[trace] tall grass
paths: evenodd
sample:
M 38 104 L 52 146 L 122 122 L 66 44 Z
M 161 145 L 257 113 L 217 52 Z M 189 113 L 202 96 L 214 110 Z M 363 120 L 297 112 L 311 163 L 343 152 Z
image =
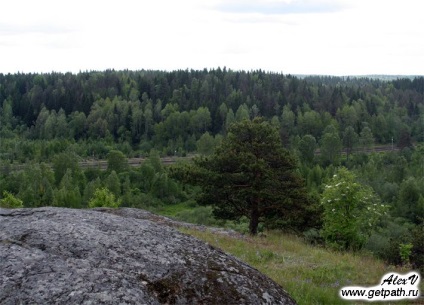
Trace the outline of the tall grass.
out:
M 277 232 L 267 232 L 267 237 L 254 237 L 236 238 L 193 229 L 180 229 L 185 233 L 196 237 L 237 257 L 271 278 L 283 287 L 300 305 L 326 304 L 363 304 L 358 302 L 350 302 L 340 299 L 338 294 L 340 289 L 345 286 L 374 286 L 379 284 L 382 276 L 391 271 L 402 273 L 409 271 L 391 266 L 387 266 L 382 262 L 366 254 L 336 252 L 306 244 L 301 238 Z M 409 304 L 406 300 L 396 304 Z M 394 302 L 385 302 L 384 304 L 395 304 Z M 369 304 L 367 301 L 362 303 Z

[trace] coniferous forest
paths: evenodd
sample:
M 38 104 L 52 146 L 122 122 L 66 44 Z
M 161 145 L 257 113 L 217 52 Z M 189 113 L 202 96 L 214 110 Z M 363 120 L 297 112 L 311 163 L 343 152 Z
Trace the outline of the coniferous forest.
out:
M 293 227 L 282 221 L 263 222 L 259 229 L 276 228 L 295 231 L 311 243 L 322 244 L 340 250 L 355 250 L 365 249 L 392 264 L 407 263 L 418 269 L 424 266 L 423 222 L 424 216 L 424 77 L 385 79 L 358 77 L 293 76 L 261 71 L 235 71 L 219 68 L 214 70 L 146 71 L 117 71 L 34 74 L 0 74 L 0 202 L 4 207 L 17 206 L 27 207 L 56 206 L 79 208 L 93 207 L 108 202 L 113 206 L 144 208 L 158 211 L 180 207 L 186 207 L 176 216 L 206 224 L 242 227 L 248 223 L 247 219 L 223 220 L 213 216 L 211 205 L 199 206 L 197 199 L 202 191 L 198 186 L 187 184 L 175 174 L 193 156 L 211 156 L 224 141 L 234 125 L 260 117 L 277 131 L 282 144 L 293 160 L 316 219 Z M 107 161 L 107 169 L 82 165 L 88 161 Z M 171 169 L 160 161 L 165 157 L 177 162 Z M 128 159 L 143 158 L 141 164 L 129 166 Z M 339 209 L 356 210 L 357 214 L 336 214 Z M 357 219 L 348 229 L 342 218 Z

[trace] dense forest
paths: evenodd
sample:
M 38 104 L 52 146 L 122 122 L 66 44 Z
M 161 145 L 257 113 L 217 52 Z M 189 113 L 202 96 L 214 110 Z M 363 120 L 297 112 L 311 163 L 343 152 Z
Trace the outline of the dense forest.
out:
M 118 71 L 34 74 L 0 74 L 0 197 L 2 201 L 21 202 L 24 207 L 52 206 L 87 207 L 98 190 L 111 193 L 121 206 L 152 208 L 185 203 L 195 211 L 209 215 L 210 209 L 198 207 L 195 198 L 200 189 L 188 186 L 171 177 L 167 168 L 160 161 L 161 156 L 181 157 L 195 154 L 210 155 L 226 136 L 233 123 L 262 117 L 277 129 L 284 147 L 295 156 L 299 173 L 303 177 L 309 196 L 319 203 L 326 195 L 325 188 L 341 165 L 346 167 L 362 185 L 371 188 L 380 202 L 389 207 L 388 215 L 374 225 L 363 247 L 392 263 L 399 264 L 405 261 L 399 249 L 408 249 L 407 245 L 412 245 L 408 257 L 415 266 L 423 267 L 424 167 L 424 77 L 402 78 L 390 81 L 366 78 L 313 76 L 304 78 L 262 71 L 235 71 L 219 68 L 214 70 L 148 71 Z M 98 168 L 82 168 L 78 162 L 88 159 L 107 159 L 108 169 L 104 172 Z M 303 228 L 308 241 L 321 243 L 320 225 L 313 228 Z M 148 157 L 146 161 L 137 167 L 129 167 L 126 159 L 132 157 Z M 375 146 L 382 147 L 383 152 L 370 153 Z

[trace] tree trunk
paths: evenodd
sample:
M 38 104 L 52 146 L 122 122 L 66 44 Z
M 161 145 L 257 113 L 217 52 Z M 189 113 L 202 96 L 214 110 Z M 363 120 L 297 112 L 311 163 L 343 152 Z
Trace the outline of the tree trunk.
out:
M 253 204 L 250 216 L 249 230 L 251 235 L 257 235 L 257 230 L 259 222 L 259 217 L 258 204 L 256 199 L 255 202 Z

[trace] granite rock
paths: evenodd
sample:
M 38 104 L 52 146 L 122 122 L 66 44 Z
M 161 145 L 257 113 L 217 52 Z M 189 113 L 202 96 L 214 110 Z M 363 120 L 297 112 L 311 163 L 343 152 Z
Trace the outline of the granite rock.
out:
M 258 271 L 237 259 L 195 238 L 179 232 L 174 228 L 178 224 L 169 219 L 136 209 L 105 209 L 85 210 L 46 207 L 34 209 L 0 209 L 0 304 L 295 304 L 294 300 L 280 286 Z

